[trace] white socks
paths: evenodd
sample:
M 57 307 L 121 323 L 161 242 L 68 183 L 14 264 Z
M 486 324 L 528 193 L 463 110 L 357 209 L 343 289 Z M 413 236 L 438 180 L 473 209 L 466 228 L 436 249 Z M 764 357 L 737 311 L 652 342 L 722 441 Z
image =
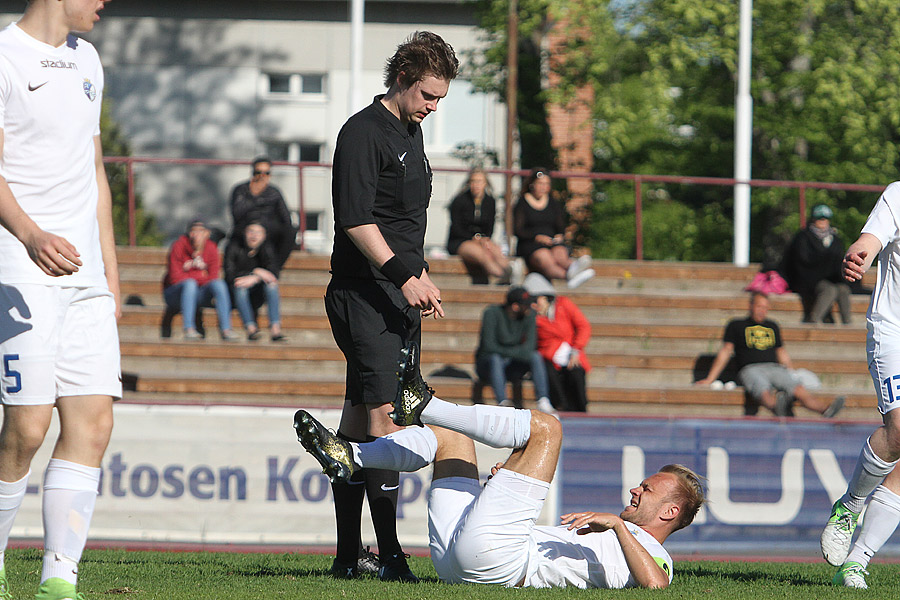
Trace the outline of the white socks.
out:
M 865 505 L 865 500 L 893 469 L 898 461 L 887 462 L 878 457 L 871 448 L 868 438 L 863 447 L 849 482 L 847 491 L 840 500 L 844 507 L 856 513 L 860 513 Z
M 5 548 L 7 547 L 10 533 L 17 513 L 26 492 L 28 479 L 31 473 L 30 469 L 29 472 L 20 480 L 13 482 L 0 481 L 0 568 L 3 568 L 4 562 Z
M 878 485 L 868 506 L 863 522 L 860 526 L 859 536 L 845 562 L 858 562 L 865 568 L 874 554 L 886 543 L 900 523 L 900 497 L 882 485 Z
M 77 582 L 77 566 L 86 543 L 88 531 L 97 496 L 101 469 L 54 458 L 49 461 L 45 474 L 43 490 L 44 557 L 41 582 L 53 577 L 59 577 L 73 584 Z
M 438 426 L 461 433 L 475 440 L 496 448 L 523 448 L 530 437 L 531 411 L 507 407 L 483 405 L 461 406 L 433 397 L 421 414 L 422 423 Z
M 371 442 L 361 443 L 351 442 L 354 462 L 364 468 L 388 469 L 393 471 L 408 472 L 415 471 L 433 462 L 438 445 L 437 440 L 432 430 L 426 427 L 409 427 L 402 430 L 377 438 Z

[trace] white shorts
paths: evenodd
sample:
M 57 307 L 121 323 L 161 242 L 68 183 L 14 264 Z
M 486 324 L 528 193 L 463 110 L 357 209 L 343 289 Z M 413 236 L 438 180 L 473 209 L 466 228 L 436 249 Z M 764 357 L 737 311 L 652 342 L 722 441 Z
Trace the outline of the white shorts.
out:
M 900 331 L 896 331 L 883 322 L 876 325 L 869 321 L 868 325 L 867 348 L 867 356 L 869 371 L 872 378 L 878 400 L 878 409 L 881 414 L 885 414 L 896 408 L 900 407 Z
M 100 287 L 82 288 L 26 284 L 0 285 L 0 401 L 7 405 L 32 405 L 53 404 L 58 397 L 92 395 L 103 395 L 121 398 L 122 392 L 119 343 L 115 315 L 115 301 L 111 292 Z
M 432 561 L 440 578 L 449 583 L 469 583 L 496 584 L 512 587 L 523 581 L 535 543 L 531 535 L 549 489 L 549 484 L 506 469 L 502 469 L 482 488 L 477 480 L 462 477 L 438 479 L 432 483 L 428 501 L 429 531 Z

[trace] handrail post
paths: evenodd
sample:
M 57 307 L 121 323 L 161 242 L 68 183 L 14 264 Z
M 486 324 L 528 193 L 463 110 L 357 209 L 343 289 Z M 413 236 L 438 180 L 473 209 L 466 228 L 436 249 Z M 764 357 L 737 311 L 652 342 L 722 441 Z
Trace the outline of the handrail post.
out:
M 128 216 L 129 238 L 129 246 L 134 247 L 137 245 L 136 232 L 136 198 L 134 180 L 134 159 L 130 156 L 126 162 L 127 183 L 128 195 Z
M 297 165 L 298 173 L 298 200 L 299 248 L 301 251 L 305 250 L 305 242 L 304 244 L 306 225 L 306 218 L 304 206 L 303 175 L 303 165 L 298 163 Z
M 643 243 L 642 220 L 642 182 L 640 176 L 635 176 L 634 182 L 635 188 L 635 219 L 636 241 L 636 260 L 643 261 Z
M 799 188 L 799 195 L 800 227 L 805 229 L 806 225 L 806 188 L 803 184 Z

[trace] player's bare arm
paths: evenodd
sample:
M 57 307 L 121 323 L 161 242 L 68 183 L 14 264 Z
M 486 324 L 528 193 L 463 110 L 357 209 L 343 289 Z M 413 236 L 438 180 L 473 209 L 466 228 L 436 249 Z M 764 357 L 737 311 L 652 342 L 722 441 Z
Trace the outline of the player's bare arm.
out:
M 616 535 L 630 570 L 635 580 L 641 587 L 652 588 L 666 588 L 669 583 L 668 577 L 645 548 L 638 542 L 627 528 L 623 519 L 616 515 L 609 513 L 587 512 L 565 514 L 561 516 L 561 524 L 568 525 L 569 530 L 576 529 L 579 535 L 585 535 L 595 532 L 602 532 L 612 529 Z
M 46 274 L 52 276 L 72 275 L 82 264 L 79 253 L 73 245 L 63 238 L 43 230 L 27 215 L 18 203 L 4 178 L 0 176 L 0 224 L 22 242 L 33 262 Z M 3 133 L 0 129 L 0 157 L 3 151 Z
M 121 318 L 122 308 L 116 252 L 112 211 L 112 197 L 103 161 L 103 154 L 100 136 L 95 136 L 94 140 L 95 150 L 95 164 L 98 189 L 98 200 L 97 213 L 99 237 L 102 259 L 108 286 L 115 299 L 116 310 L 115 315 L 117 320 Z
M 394 252 L 390 248 L 375 223 L 356 226 L 345 228 L 345 232 L 354 244 L 372 264 L 379 268 L 394 256 Z M 440 306 L 440 292 L 430 281 L 424 282 L 419 277 L 413 276 L 400 288 L 404 297 L 411 306 L 424 310 L 434 309 L 440 316 L 445 316 Z
M 842 263 L 842 273 L 845 279 L 849 282 L 854 282 L 860 280 L 871 265 L 875 257 L 882 249 L 881 243 L 875 235 L 868 233 L 862 233 L 860 237 L 848 248 Z
M 707 385 L 715 381 L 724 369 L 733 354 L 734 348 L 734 344 L 730 342 L 724 342 L 712 364 L 708 375 L 703 379 L 697 381 L 694 385 Z
M 615 533 L 622 549 L 627 564 L 637 584 L 645 588 L 666 588 L 669 584 L 669 579 L 667 575 L 643 546 L 639 543 L 627 528 L 623 519 L 616 515 L 609 513 L 587 512 L 565 514 L 561 516 L 561 524 L 568 525 L 569 530 L 576 529 L 579 535 L 585 535 L 594 532 L 602 532 L 612 529 Z

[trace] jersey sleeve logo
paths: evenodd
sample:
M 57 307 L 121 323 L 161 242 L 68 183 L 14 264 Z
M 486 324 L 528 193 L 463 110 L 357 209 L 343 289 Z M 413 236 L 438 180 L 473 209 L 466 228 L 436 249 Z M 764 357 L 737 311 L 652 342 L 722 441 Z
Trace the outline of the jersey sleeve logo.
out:
M 759 325 L 745 328 L 745 340 L 748 348 L 759 350 L 767 350 L 775 346 L 775 333 L 773 329 Z
M 96 87 L 94 85 L 88 78 L 85 78 L 83 84 L 83 90 L 88 99 L 92 102 L 94 101 L 97 95 Z

